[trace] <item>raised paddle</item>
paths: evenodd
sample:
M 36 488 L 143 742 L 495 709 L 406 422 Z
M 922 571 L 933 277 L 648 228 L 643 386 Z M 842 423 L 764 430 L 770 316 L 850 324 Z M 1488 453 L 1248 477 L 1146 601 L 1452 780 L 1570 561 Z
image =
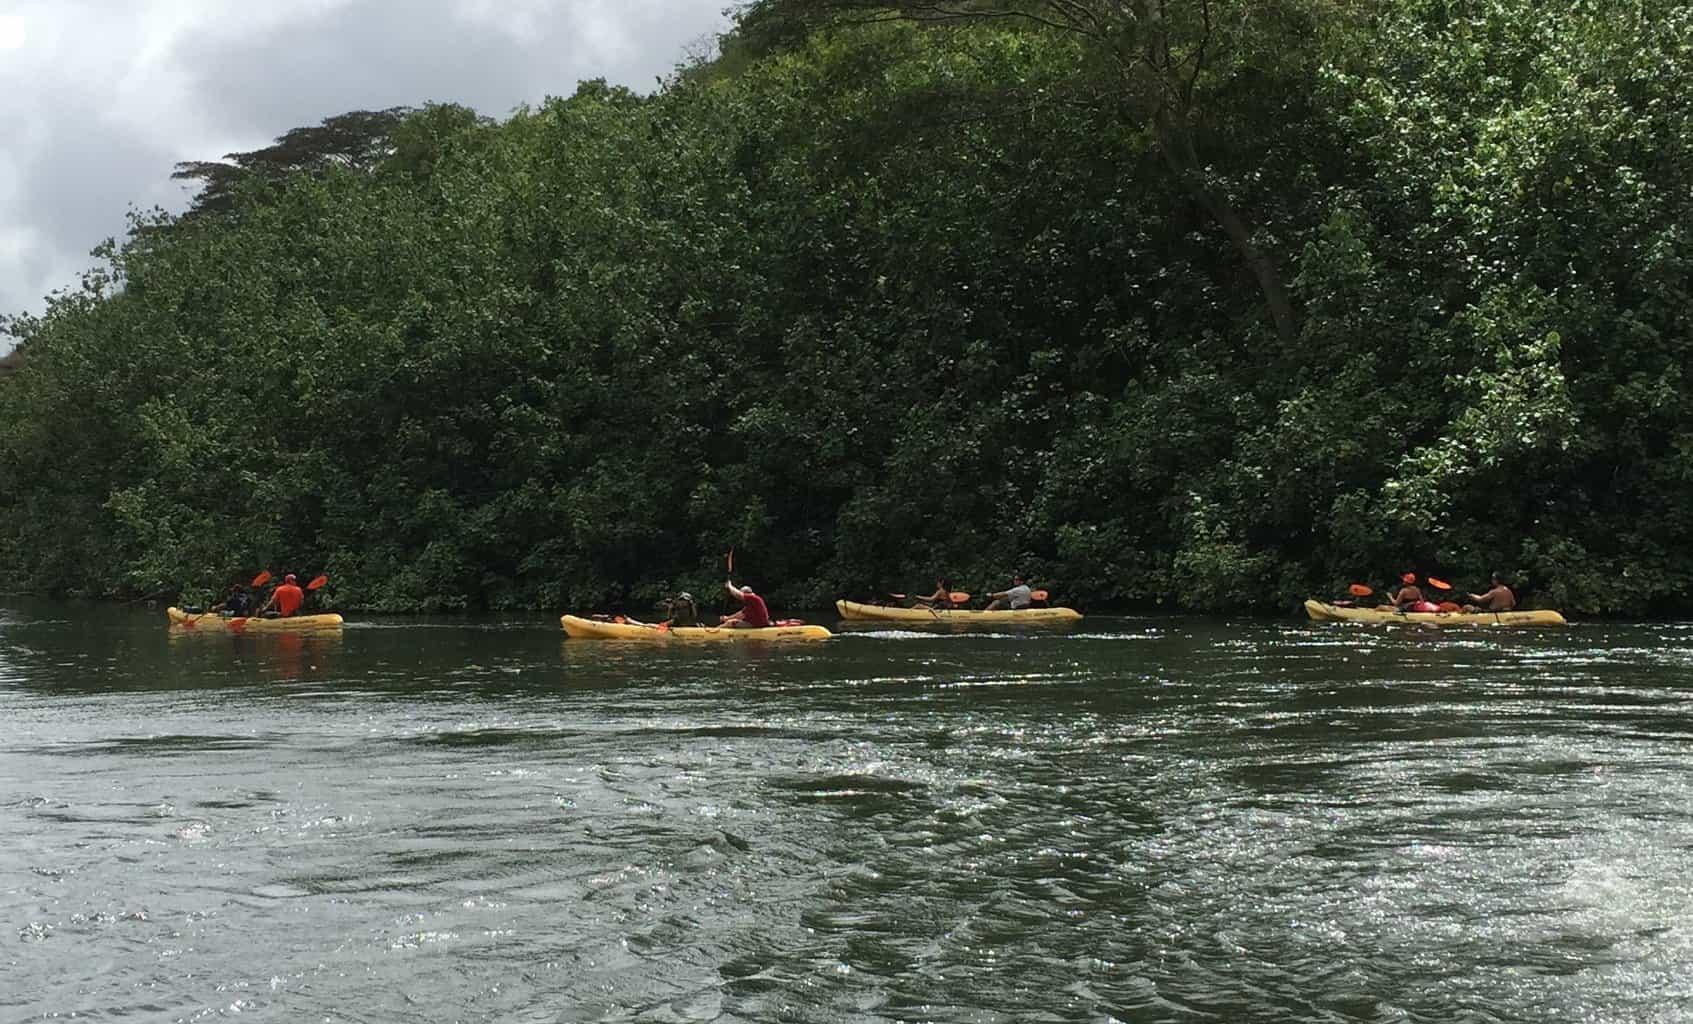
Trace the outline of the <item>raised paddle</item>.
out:
M 1354 583 L 1349 586 L 1348 590 L 1353 596 L 1360 597 L 1366 597 L 1371 596 L 1374 592 L 1371 587 L 1358 583 Z
M 1443 591 L 1448 591 L 1452 589 L 1452 585 L 1444 580 L 1431 577 L 1427 577 L 1426 579 L 1430 586 Z
M 268 570 L 263 570 L 254 578 L 249 586 L 256 588 L 262 586 L 272 578 L 272 573 Z
M 308 591 L 314 591 L 321 588 L 328 582 L 328 578 L 326 574 L 320 574 L 308 583 L 304 589 Z

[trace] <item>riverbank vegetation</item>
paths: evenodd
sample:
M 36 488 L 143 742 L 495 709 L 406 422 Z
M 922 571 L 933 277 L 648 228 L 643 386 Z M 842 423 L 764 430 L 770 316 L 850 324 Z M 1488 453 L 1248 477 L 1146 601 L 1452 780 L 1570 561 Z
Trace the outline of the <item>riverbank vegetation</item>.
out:
M 922 585 L 940 574 L 977 593 L 1021 570 L 1073 605 L 1286 610 L 1359 579 L 1378 585 L 1409 565 L 1475 586 L 1493 569 L 1514 578 L 1532 603 L 1585 613 L 1683 609 L 1693 602 L 1693 295 L 1693 7 L 1657 0 L 1619 6 L 1523 0 L 1219 0 L 1167 5 L 1177 17 L 1086 26 L 1032 1 L 1016 17 L 924 19 L 918 9 L 772 0 L 746 8 L 714 59 L 684 67 L 650 97 L 595 82 L 497 122 L 452 105 L 346 115 L 235 159 L 182 167 L 209 186 L 184 216 L 147 215 L 41 317 L 14 320 L 22 367 L 0 381 L 0 570 L 10 587 L 112 597 L 218 586 L 264 567 L 331 574 L 341 605 L 376 609 L 629 607 L 719 580 L 731 544 L 741 573 L 789 608 Z

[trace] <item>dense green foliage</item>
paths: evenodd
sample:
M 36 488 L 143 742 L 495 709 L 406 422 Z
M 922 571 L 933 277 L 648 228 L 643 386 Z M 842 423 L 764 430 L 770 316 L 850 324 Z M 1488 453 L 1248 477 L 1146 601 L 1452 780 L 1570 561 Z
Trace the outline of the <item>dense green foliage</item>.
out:
M 1074 604 L 1290 609 L 1299 598 L 1415 566 L 1475 587 L 1492 568 L 1514 576 L 1532 602 L 1585 612 L 1685 608 L 1693 594 L 1693 391 L 1689 385 L 1693 199 L 1693 8 L 1660 0 L 1626 6 L 1498 0 L 1380 0 L 1363 8 L 1216 1 L 1222 33 L 1176 122 L 1158 128 L 1092 39 L 1017 19 L 817 27 L 756 7 L 717 63 L 688 68 L 649 98 L 593 83 L 494 125 L 457 108 L 424 108 L 395 126 L 380 159 L 304 161 L 290 174 L 219 173 L 217 207 L 144 224 L 42 317 L 14 322 L 28 358 L 0 387 L 0 569 L 11 586 L 108 596 L 211 587 L 261 567 L 330 572 L 341 604 L 364 608 L 640 606 L 670 587 L 709 587 L 733 544 L 741 572 L 789 608 L 925 585 L 938 572 L 977 593 L 1020 568 Z M 1214 204 L 1235 212 L 1292 300 L 1294 334 L 1265 313 L 1266 291 Z M 1168 159 L 1175 137 L 1195 159 Z

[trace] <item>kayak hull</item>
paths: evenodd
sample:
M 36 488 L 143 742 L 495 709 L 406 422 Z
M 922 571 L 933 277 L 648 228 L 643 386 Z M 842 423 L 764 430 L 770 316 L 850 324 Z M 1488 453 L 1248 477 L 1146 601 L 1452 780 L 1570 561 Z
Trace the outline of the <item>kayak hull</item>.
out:
M 1555 626 L 1567 624 L 1565 618 L 1555 610 L 1496 612 L 1404 613 L 1373 608 L 1341 607 L 1312 599 L 1305 602 L 1305 609 L 1311 620 L 1318 621 L 1344 621 L 1351 622 L 1478 626 Z
M 303 615 L 281 618 L 243 617 L 225 618 L 213 613 L 191 614 L 173 606 L 167 609 L 170 628 L 183 631 L 212 633 L 221 632 L 241 634 L 248 633 L 316 632 L 341 629 L 344 619 L 338 614 Z
M 568 636 L 575 639 L 606 639 L 664 643 L 679 642 L 752 642 L 825 640 L 834 635 L 821 625 L 775 626 L 758 628 L 684 627 L 661 629 L 654 625 L 608 622 L 566 614 L 561 617 L 561 626 Z
M 836 603 L 836 610 L 844 620 L 894 622 L 906 624 L 937 624 L 1054 625 L 1076 622 L 1083 617 L 1080 613 L 1068 607 L 1049 607 L 993 611 L 958 609 L 905 608 L 865 604 L 840 599 Z

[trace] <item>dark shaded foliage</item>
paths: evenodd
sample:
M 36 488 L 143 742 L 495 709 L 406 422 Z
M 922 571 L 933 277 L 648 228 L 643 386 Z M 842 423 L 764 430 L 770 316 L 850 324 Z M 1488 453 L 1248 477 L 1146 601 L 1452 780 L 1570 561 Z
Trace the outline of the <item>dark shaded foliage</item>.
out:
M 1693 408 L 1688 387 L 1693 141 L 1693 18 L 1662 0 L 1626 17 L 1520 0 L 1212 6 L 1232 27 L 1178 127 L 1194 158 L 1170 162 L 1171 136 L 1088 39 L 1019 19 L 857 25 L 820 31 L 767 11 L 652 98 L 593 82 L 497 125 L 450 106 L 295 139 L 209 193 L 226 215 L 143 219 L 80 290 L 11 325 L 29 356 L 0 386 L 0 572 L 13 586 L 107 596 L 210 588 L 260 567 L 329 571 L 344 605 L 373 608 L 644 606 L 670 588 L 709 589 L 733 545 L 740 571 L 789 607 L 949 580 L 980 593 L 1020 569 L 1075 604 L 1277 609 L 1412 565 L 1475 587 L 1491 569 L 1511 575 L 1533 601 L 1585 612 L 1684 608 L 1693 589 Z M 1283 278 L 1293 325 L 1265 314 L 1266 290 L 1205 190 L 1224 196 Z M 1296 13 L 1258 36 L 1240 31 L 1269 9 Z M 1280 53 L 1277 33 L 1294 33 L 1314 49 Z

